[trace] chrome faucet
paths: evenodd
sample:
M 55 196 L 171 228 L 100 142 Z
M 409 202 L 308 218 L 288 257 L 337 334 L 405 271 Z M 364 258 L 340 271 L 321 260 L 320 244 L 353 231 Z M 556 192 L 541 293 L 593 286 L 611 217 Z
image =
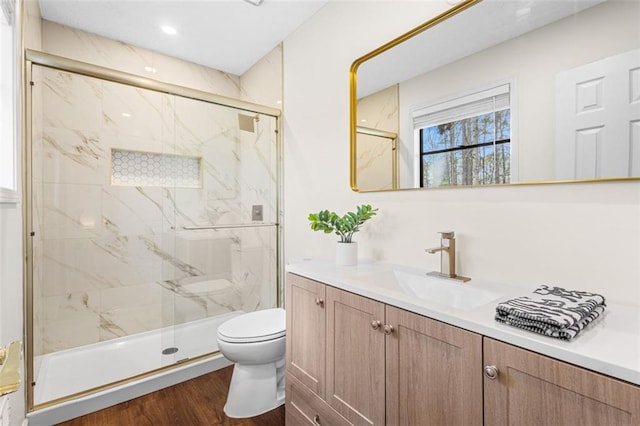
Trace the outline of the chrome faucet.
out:
M 440 272 L 436 272 L 436 271 L 428 273 L 428 275 L 437 276 L 459 280 L 465 282 L 470 280 L 470 278 L 457 275 L 455 271 L 455 256 L 456 252 L 455 241 L 455 235 L 453 231 L 440 231 L 441 237 L 440 246 L 438 247 L 426 249 L 425 251 L 430 254 L 434 254 L 440 252 L 441 258 L 441 263 Z

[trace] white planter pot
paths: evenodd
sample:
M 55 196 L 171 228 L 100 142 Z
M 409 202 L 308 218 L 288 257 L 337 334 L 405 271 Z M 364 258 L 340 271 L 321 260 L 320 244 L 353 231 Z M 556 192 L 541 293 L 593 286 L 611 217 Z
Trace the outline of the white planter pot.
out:
M 348 266 L 357 265 L 357 242 L 346 243 L 338 242 L 336 244 L 336 265 Z

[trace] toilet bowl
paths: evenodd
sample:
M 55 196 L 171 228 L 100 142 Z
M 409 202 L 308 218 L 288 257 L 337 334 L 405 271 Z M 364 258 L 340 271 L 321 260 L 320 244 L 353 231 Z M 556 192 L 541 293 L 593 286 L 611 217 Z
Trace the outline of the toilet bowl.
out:
M 239 315 L 223 323 L 218 327 L 217 338 L 218 348 L 223 355 L 235 364 L 224 411 L 227 416 L 239 418 L 256 416 L 276 408 L 284 403 L 285 343 L 286 326 L 285 311 L 280 308 L 257 311 Z

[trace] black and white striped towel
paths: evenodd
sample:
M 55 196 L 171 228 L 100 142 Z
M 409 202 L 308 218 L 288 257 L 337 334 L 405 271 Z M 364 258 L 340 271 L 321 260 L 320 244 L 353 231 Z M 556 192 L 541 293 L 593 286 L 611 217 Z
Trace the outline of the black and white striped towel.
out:
M 601 316 L 605 308 L 605 299 L 602 295 L 580 291 L 571 291 L 558 287 L 550 287 L 542 284 L 531 295 L 520 297 L 497 304 L 495 319 L 499 322 L 544 335 L 565 340 L 571 340 L 590 323 Z

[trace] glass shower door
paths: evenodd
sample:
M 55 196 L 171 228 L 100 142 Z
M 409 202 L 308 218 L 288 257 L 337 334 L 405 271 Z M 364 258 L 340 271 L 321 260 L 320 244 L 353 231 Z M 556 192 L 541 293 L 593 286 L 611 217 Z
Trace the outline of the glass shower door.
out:
M 46 67 L 32 65 L 32 133 L 29 162 L 31 195 L 28 208 L 31 225 L 31 338 L 33 401 L 35 406 L 69 398 L 170 365 L 216 351 L 215 338 L 217 324 L 235 313 L 277 306 L 277 125 L 274 117 Z
M 218 324 L 239 313 L 272 307 L 277 305 L 277 145 L 276 118 L 191 99 L 175 97 L 175 150 L 179 155 L 199 159 L 201 166 L 201 185 L 197 187 L 175 187 L 172 195 L 175 203 L 175 249 L 176 263 L 172 280 L 164 283 L 164 287 L 172 290 L 176 347 L 183 357 L 190 358 L 218 350 L 215 337 Z
M 149 167 L 163 155 L 163 108 L 168 95 L 69 72 L 33 65 L 32 110 L 31 178 L 32 196 L 30 201 L 33 256 L 32 266 L 34 386 L 34 403 L 38 405 L 80 393 L 160 367 L 160 346 L 147 333 L 162 327 L 162 296 L 155 282 L 159 280 L 162 263 L 161 238 L 167 222 L 164 215 L 162 189 Z

